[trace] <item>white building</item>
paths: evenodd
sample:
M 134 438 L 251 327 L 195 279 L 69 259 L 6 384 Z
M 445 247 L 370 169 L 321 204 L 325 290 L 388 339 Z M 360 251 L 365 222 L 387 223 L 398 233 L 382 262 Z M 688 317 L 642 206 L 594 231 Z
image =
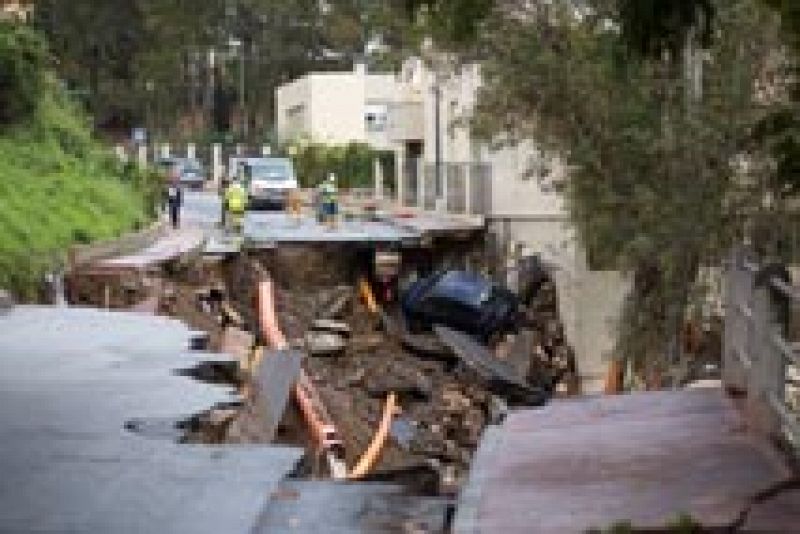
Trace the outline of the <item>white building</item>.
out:
M 380 150 L 397 150 L 408 139 L 421 139 L 421 98 L 394 74 L 378 74 L 368 73 L 364 64 L 357 63 L 352 72 L 327 72 L 311 73 L 279 87 L 276 91 L 276 128 L 279 141 L 283 142 L 303 138 L 316 142 L 339 145 L 354 142 L 366 143 Z
M 34 4 L 32 0 L 0 0 L 0 20 L 31 21 L 33 14 Z

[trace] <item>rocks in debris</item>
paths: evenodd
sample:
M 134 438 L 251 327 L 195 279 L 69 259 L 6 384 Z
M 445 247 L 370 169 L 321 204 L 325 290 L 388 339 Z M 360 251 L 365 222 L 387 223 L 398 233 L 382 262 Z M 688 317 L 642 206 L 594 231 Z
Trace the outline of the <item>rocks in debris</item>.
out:
M 349 286 L 338 286 L 321 296 L 321 301 L 317 311 L 317 317 L 324 319 L 338 319 L 346 315 L 349 310 L 353 300 L 353 289 Z
M 354 336 L 350 339 L 349 348 L 352 353 L 361 353 L 373 351 L 385 343 L 385 337 L 379 334 L 363 334 Z
M 351 387 L 363 384 L 366 376 L 366 370 L 362 367 L 358 367 L 356 370 L 346 376 L 343 380 L 343 385 L 346 387 Z
M 390 434 L 394 441 L 404 450 L 409 450 L 411 443 L 415 436 L 417 430 L 415 422 L 403 417 L 397 417 L 392 420 L 390 428 Z
M 351 327 L 345 322 L 327 319 L 318 319 L 312 322 L 311 329 L 314 330 L 332 332 L 344 336 L 350 336 L 352 332 Z
M 433 386 L 429 378 L 415 369 L 395 364 L 379 369 L 374 369 L 366 381 L 366 390 L 371 396 L 382 397 L 393 391 L 402 398 L 410 398 L 416 400 L 427 400 L 431 398 Z
M 490 399 L 488 403 L 488 410 L 487 424 L 500 424 L 504 421 L 508 411 L 508 405 L 503 399 L 495 395 L 490 395 Z
M 305 338 L 306 348 L 311 356 L 332 356 L 342 354 L 346 346 L 346 342 L 342 336 L 331 332 L 319 331 L 312 330 L 307 332 Z

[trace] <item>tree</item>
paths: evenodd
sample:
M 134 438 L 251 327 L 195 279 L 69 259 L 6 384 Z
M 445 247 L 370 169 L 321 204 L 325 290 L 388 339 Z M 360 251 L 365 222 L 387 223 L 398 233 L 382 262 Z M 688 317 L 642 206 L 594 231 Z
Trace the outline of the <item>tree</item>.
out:
M 354 55 L 360 55 L 371 36 L 368 21 L 381 13 L 380 2 L 349 0 L 335 0 L 325 3 L 314 0 L 111 0 L 100 2 L 93 0 L 42 0 L 37 2 L 36 24 L 47 34 L 58 62 L 59 73 L 74 91 L 84 96 L 99 126 L 105 129 L 126 128 L 147 123 L 154 132 L 167 136 L 198 135 L 213 128 L 215 122 L 227 128 L 240 99 L 244 99 L 247 122 L 261 135 L 271 128 L 274 90 L 280 84 L 309 71 L 349 68 Z M 211 70 L 208 57 L 211 48 L 216 51 L 216 66 Z M 233 39 L 242 43 L 235 50 L 228 45 Z M 240 85 L 242 67 L 245 82 Z
M 571 168 L 567 196 L 572 221 L 594 267 L 620 268 L 633 274 L 634 287 L 622 315 L 619 350 L 645 374 L 665 364 L 691 303 L 701 290 L 696 277 L 700 265 L 717 265 L 724 251 L 743 231 L 743 215 L 762 203 L 761 189 L 733 165 L 744 156 L 759 159 L 750 140 L 754 129 L 767 110 L 754 96 L 755 82 L 779 45 L 776 18 L 754 0 L 665 1 L 661 0 L 618 0 L 517 2 L 497 0 L 480 20 L 463 28 L 479 28 L 475 39 L 465 42 L 447 28 L 439 45 L 466 44 L 466 56 L 481 58 L 483 82 L 475 115 L 474 130 L 490 139 L 498 135 L 520 139 L 532 139 L 561 154 Z M 433 2 L 433 9 L 455 9 L 452 2 Z

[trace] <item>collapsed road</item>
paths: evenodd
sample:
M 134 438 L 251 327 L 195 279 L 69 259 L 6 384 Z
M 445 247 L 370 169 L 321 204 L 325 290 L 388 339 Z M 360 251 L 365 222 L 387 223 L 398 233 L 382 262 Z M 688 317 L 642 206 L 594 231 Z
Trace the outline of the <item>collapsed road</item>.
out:
M 331 511 L 342 531 L 385 532 L 394 526 L 432 533 L 445 530 L 455 496 L 465 481 L 473 455 L 487 425 L 501 421 L 509 405 L 539 405 L 551 395 L 573 391 L 574 361 L 559 322 L 554 284 L 545 278 L 525 308 L 518 331 L 484 346 L 443 328 L 410 333 L 395 303 L 406 279 L 437 269 L 457 267 L 484 270 L 481 229 L 448 221 L 437 226 L 435 217 L 417 221 L 404 215 L 401 226 L 377 221 L 368 232 L 354 233 L 355 224 L 328 235 L 308 223 L 271 227 L 272 234 L 260 241 L 246 240 L 231 245 L 218 233 L 202 247 L 132 269 L 128 262 L 103 262 L 126 266 L 118 269 L 76 268 L 67 279 L 72 303 L 168 315 L 182 320 L 198 333 L 190 339 L 193 348 L 228 354 L 228 360 L 200 364 L 183 378 L 225 388 L 235 396 L 225 402 L 212 402 L 172 423 L 133 417 L 119 422 L 128 434 L 157 436 L 168 441 L 226 451 L 235 444 L 267 451 L 278 445 L 304 451 L 301 461 L 287 469 L 255 521 L 261 532 L 282 531 L 289 524 L 295 532 L 315 529 L 302 506 Z M 269 284 L 271 319 L 264 322 L 263 284 Z

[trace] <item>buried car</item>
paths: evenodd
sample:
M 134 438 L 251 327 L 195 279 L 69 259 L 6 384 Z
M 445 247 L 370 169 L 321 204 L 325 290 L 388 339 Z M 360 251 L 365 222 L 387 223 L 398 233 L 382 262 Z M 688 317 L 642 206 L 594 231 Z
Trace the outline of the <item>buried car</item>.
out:
M 487 341 L 495 336 L 518 329 L 521 317 L 519 300 L 513 293 L 493 283 L 484 277 L 467 271 L 440 271 L 412 283 L 401 297 L 401 308 L 409 327 L 413 331 L 431 328 L 435 325 L 443 325 L 463 332 L 483 341 Z

